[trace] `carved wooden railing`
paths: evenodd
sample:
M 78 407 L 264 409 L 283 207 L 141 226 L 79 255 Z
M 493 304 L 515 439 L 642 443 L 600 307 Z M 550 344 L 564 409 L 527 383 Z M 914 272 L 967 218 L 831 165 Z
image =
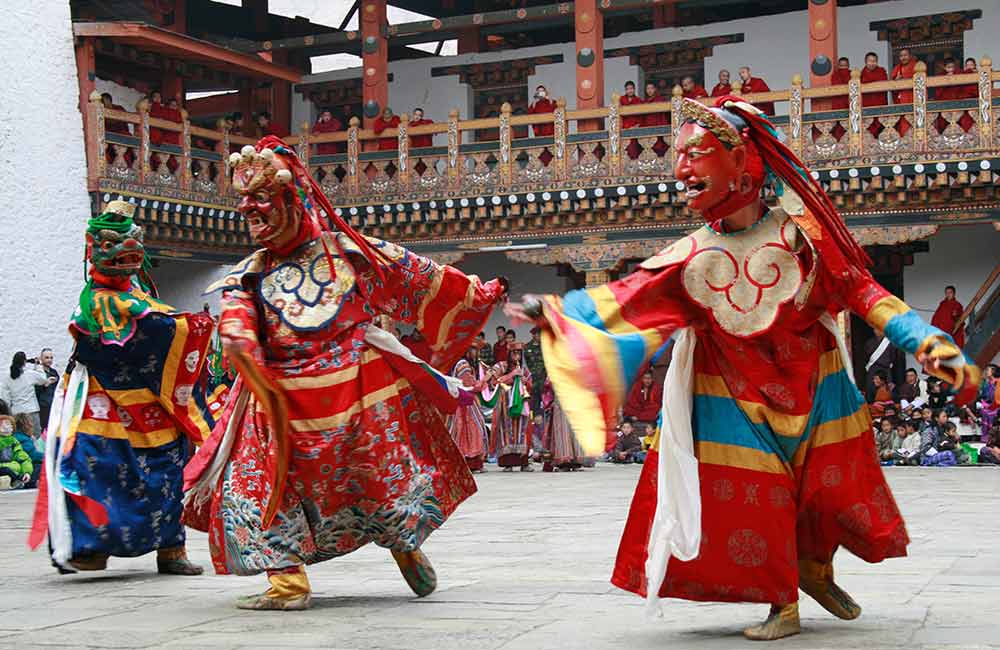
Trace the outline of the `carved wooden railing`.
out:
M 681 90 L 676 87 L 670 101 L 621 107 L 615 95 L 611 106 L 570 112 L 560 98 L 554 114 L 514 115 L 505 103 L 498 118 L 464 120 L 453 110 L 444 122 L 411 127 L 405 114 L 398 127 L 377 134 L 362 128 L 355 117 L 344 132 L 313 135 L 304 123 L 299 134 L 289 139 L 335 205 L 344 207 L 354 222 L 376 226 L 388 219 L 401 226 L 400 235 L 405 235 L 408 206 L 448 207 L 481 219 L 509 199 L 516 213 L 517 195 L 565 202 L 587 187 L 597 197 L 630 184 L 654 183 L 672 186 L 673 145 L 670 121 L 680 108 Z M 929 77 L 921 62 L 913 79 L 862 84 L 857 70 L 847 85 L 805 89 L 798 74 L 788 89 L 744 96 L 752 103 L 777 102 L 779 115 L 772 119 L 793 149 L 814 169 L 860 166 L 868 186 L 905 182 L 905 178 L 883 179 L 873 172 L 881 165 L 950 162 L 989 156 L 1000 150 L 999 103 L 993 96 L 993 85 L 1000 77 L 986 57 L 977 73 Z M 230 208 L 236 205 L 228 183 L 228 153 L 254 141 L 221 131 L 151 118 L 145 105 L 136 113 L 105 109 L 96 94 L 91 99 L 87 133 L 90 189 L 112 191 L 118 189 Z M 893 94 L 901 91 L 912 94 L 912 102 L 863 107 L 862 96 L 869 93 Z M 945 87 L 963 87 L 973 98 L 935 102 L 934 93 Z M 178 134 L 177 145 L 151 143 L 151 129 Z M 413 137 L 430 136 L 433 146 L 413 146 Z M 846 109 L 828 110 L 835 97 L 848 104 Z M 477 133 L 498 133 L 495 140 L 476 140 Z M 843 187 L 850 190 L 857 178 L 843 178 Z M 115 133 L 104 128 L 116 122 Z M 738 82 L 732 92 L 741 95 Z

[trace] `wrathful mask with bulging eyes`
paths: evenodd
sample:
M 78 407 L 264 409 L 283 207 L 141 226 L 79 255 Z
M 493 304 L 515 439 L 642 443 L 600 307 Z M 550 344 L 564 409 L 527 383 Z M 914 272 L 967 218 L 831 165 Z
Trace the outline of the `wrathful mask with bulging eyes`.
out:
M 143 238 L 142 228 L 135 223 L 125 232 L 118 232 L 108 229 L 99 229 L 87 232 L 87 242 L 88 258 L 95 269 L 102 274 L 110 276 L 126 276 L 138 274 L 141 269 L 145 256 L 145 250 L 142 242 Z

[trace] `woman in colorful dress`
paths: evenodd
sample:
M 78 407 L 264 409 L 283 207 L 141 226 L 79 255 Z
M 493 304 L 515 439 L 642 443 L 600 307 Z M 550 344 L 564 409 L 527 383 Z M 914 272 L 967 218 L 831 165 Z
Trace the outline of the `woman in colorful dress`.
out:
M 498 465 L 506 472 L 512 472 L 515 467 L 520 467 L 521 471 L 532 471 L 529 456 L 531 443 L 530 438 L 531 421 L 530 400 L 530 374 L 523 364 L 523 343 L 514 343 L 508 349 L 508 361 L 497 363 L 493 370 L 497 382 L 491 432 L 491 449 L 497 456 Z
M 635 375 L 671 335 L 674 339 L 660 434 L 646 459 L 623 534 L 611 582 L 646 598 L 655 613 L 661 596 L 707 601 L 768 603 L 772 608 L 766 620 L 743 631 L 750 640 L 771 640 L 799 633 L 799 588 L 838 618 L 855 619 L 862 610 L 834 581 L 833 556 L 842 546 L 869 563 L 906 555 L 907 530 L 875 456 L 871 417 L 855 384 L 836 315 L 849 309 L 955 387 L 960 401 L 969 401 L 979 388 L 979 373 L 947 334 L 931 326 L 873 279 L 867 254 L 855 241 L 818 182 L 779 139 L 775 128 L 756 108 L 736 97 L 721 97 L 714 108 L 686 99 L 678 123 L 675 174 L 686 187 L 687 207 L 704 218 L 707 224 L 641 264 L 635 273 L 607 285 L 556 296 L 526 297 L 524 305 L 508 305 L 508 316 L 544 325 L 543 348 L 547 373 L 585 450 L 600 448 Z M 783 207 L 768 207 L 760 197 L 766 180 L 771 178 Z
M 485 381 L 479 378 L 479 346 L 474 344 L 470 347 L 465 356 L 456 363 L 452 371 L 452 376 L 461 381 L 464 389 L 461 393 L 458 407 L 449 420 L 449 432 L 464 457 L 471 472 L 483 472 L 486 453 L 485 445 L 488 434 L 488 428 L 482 411 L 479 405 L 479 394 L 485 386 Z
M 579 443 L 573 434 L 564 412 L 556 397 L 550 381 L 546 378 L 541 396 L 542 409 L 545 414 L 545 433 L 543 439 L 543 446 L 547 451 L 546 469 L 550 466 L 554 469 L 565 471 L 575 471 L 585 464 L 585 455 Z

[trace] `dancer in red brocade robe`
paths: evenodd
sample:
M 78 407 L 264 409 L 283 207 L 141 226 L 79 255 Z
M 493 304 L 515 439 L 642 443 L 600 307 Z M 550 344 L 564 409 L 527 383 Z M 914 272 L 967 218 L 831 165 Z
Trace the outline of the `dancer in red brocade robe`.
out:
M 449 369 L 475 338 L 506 289 L 503 280 L 485 283 L 384 241 L 362 237 L 341 219 L 289 146 L 270 136 L 232 156 L 233 189 L 243 197 L 239 205 L 255 241 L 263 246 L 211 288 L 221 292 L 220 339 L 239 376 L 211 437 L 184 472 L 189 491 L 185 516 L 189 525 L 208 532 L 215 571 L 249 576 L 267 571 L 271 589 L 237 602 L 246 609 L 306 609 L 312 593 L 303 566 L 345 555 L 371 542 L 390 550 L 408 584 L 418 596 L 428 595 L 436 586 L 435 574 L 419 547 L 476 488 L 472 476 L 445 428 L 444 415 L 456 407 L 460 383 L 436 370 Z M 430 357 L 422 360 L 376 323 L 379 315 L 414 326 L 429 345 Z
M 661 430 L 648 453 L 622 537 L 612 583 L 648 598 L 655 611 L 660 595 L 699 601 L 754 602 L 772 605 L 767 621 L 744 630 L 749 639 L 768 640 L 799 633 L 798 592 L 800 588 L 838 618 L 855 619 L 862 610 L 834 581 L 833 556 L 841 546 L 869 563 L 905 555 L 909 536 L 877 460 L 870 415 L 854 380 L 836 315 L 848 308 L 957 388 L 959 402 L 975 397 L 980 376 L 948 335 L 932 327 L 875 281 L 867 269 L 870 259 L 854 240 L 825 193 L 757 109 L 736 97 L 720 98 L 714 109 L 686 99 L 676 142 L 676 175 L 686 186 L 688 208 L 704 217 L 707 224 L 641 264 L 637 272 L 610 284 L 558 296 L 526 296 L 524 304 L 507 306 L 509 317 L 541 324 L 546 371 L 586 452 L 602 446 L 631 380 L 670 337 L 674 342 L 663 402 Z M 783 207 L 768 207 L 761 199 L 765 178 L 773 178 Z

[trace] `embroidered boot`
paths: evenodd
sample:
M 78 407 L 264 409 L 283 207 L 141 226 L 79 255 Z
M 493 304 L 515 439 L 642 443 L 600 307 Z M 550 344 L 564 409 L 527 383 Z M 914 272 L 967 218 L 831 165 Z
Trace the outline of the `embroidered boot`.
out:
M 271 586 L 265 593 L 244 597 L 237 600 L 236 607 L 240 609 L 257 610 L 298 611 L 309 609 L 311 605 L 311 587 L 303 567 L 300 565 L 295 567 L 268 572 L 268 579 Z
M 857 618 L 861 613 L 861 607 L 841 588 L 834 582 L 832 562 L 822 563 L 809 559 L 799 559 L 800 589 L 819 603 L 822 607 L 835 616 L 845 620 L 851 620 Z
M 203 574 L 203 568 L 190 562 L 186 554 L 186 549 L 183 545 L 177 547 L 157 550 L 157 569 L 159 574 L 170 575 L 195 576 Z
M 392 556 L 396 562 L 404 578 L 411 589 L 418 597 L 424 597 L 432 593 L 436 588 L 437 583 L 436 574 L 426 555 L 421 550 L 417 549 L 409 552 L 391 551 Z
M 775 640 L 800 633 L 801 631 L 798 608 L 798 602 L 785 605 L 772 605 L 768 618 L 763 623 L 744 629 L 744 635 L 748 640 L 762 641 Z
M 96 571 L 106 569 L 109 555 L 103 554 L 96 554 L 83 555 L 72 558 L 69 562 L 70 566 L 79 571 Z

